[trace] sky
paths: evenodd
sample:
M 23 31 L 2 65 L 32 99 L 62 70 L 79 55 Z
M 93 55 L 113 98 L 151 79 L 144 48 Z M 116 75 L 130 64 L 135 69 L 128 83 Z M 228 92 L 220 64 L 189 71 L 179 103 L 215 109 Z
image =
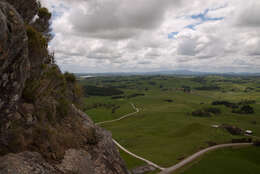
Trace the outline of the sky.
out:
M 43 6 L 47 7 L 53 14 L 51 23 L 52 31 L 54 37 L 49 46 L 50 50 L 55 52 L 56 61 L 62 70 L 77 73 L 124 72 L 146 72 L 155 71 L 186 70 L 208 72 L 260 72 L 260 0 L 40 0 Z

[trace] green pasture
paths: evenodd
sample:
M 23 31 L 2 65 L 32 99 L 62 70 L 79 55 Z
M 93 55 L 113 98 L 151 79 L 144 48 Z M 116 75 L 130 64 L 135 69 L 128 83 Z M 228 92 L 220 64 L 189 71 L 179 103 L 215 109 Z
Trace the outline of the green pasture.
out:
M 253 131 L 255 135 L 260 137 L 260 91 L 260 79 L 256 78 L 252 79 L 247 79 L 235 77 L 226 77 L 212 76 L 206 77 L 201 80 L 196 77 L 152 76 L 132 76 L 128 77 L 101 77 L 85 80 L 80 82 L 82 85 L 87 84 L 102 86 L 120 86 L 125 85 L 119 89 L 124 91 L 126 96 L 135 93 L 142 93 L 146 95 L 132 98 L 111 99 L 111 97 L 93 96 L 86 97 L 86 107 L 96 103 L 112 103 L 121 107 L 113 114 L 110 108 L 99 107 L 91 109 L 87 109 L 86 113 L 96 122 L 114 119 L 126 114 L 134 111 L 130 104 L 133 103 L 141 110 L 138 114 L 120 121 L 103 125 L 103 127 L 112 132 L 113 136 L 119 143 L 132 152 L 137 154 L 163 167 L 168 167 L 176 163 L 182 159 L 208 146 L 208 142 L 221 143 L 226 143 L 231 141 L 231 139 L 244 137 L 232 135 L 222 128 L 212 128 L 212 125 L 230 124 L 245 130 L 249 129 Z M 216 100 L 227 100 L 231 102 L 238 102 L 245 99 L 250 100 L 255 100 L 256 104 L 250 105 L 254 107 L 255 113 L 250 115 L 243 115 L 231 113 L 232 109 L 224 106 L 212 106 L 211 103 Z M 222 113 L 214 116 L 205 118 L 192 116 L 191 113 L 197 109 L 207 108 L 208 107 L 216 107 L 221 109 Z M 130 169 L 140 165 L 144 162 L 135 159 L 121 152 L 122 157 L 124 158 Z M 220 90 L 206 91 L 197 90 L 194 88 L 204 86 L 216 85 L 222 88 Z M 191 92 L 187 93 L 183 92 L 182 87 L 187 86 L 191 87 Z M 245 91 L 248 87 L 253 88 L 248 91 Z M 169 103 L 165 100 L 173 100 Z

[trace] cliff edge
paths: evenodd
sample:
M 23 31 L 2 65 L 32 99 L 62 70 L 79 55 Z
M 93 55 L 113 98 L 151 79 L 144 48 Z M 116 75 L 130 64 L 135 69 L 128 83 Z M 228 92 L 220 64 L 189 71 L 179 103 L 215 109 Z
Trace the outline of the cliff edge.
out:
M 49 31 L 49 21 L 51 17 L 51 13 L 39 3 L 35 0 L 0 0 L 0 108 L 0 174 L 12 173 L 19 174 L 37 174 L 41 173 L 52 174 L 60 173 L 71 174 L 126 174 L 128 173 L 123 160 L 121 158 L 117 149 L 114 144 L 110 133 L 96 126 L 87 115 L 80 110 L 81 106 L 80 98 L 81 94 L 80 88 L 77 84 L 74 76 L 68 73 L 62 74 L 57 65 L 55 64 L 53 55 L 48 50 L 48 43 L 51 38 Z

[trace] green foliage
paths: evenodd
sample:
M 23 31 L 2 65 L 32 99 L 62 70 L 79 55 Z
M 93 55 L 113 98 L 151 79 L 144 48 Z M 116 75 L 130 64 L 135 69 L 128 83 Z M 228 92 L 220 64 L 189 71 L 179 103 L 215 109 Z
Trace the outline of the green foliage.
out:
M 227 101 L 214 101 L 213 100 L 212 105 L 223 105 L 227 107 L 231 108 L 235 109 L 233 108 L 238 108 L 239 107 L 238 104 Z
M 67 82 L 74 83 L 76 82 L 76 78 L 74 74 L 72 73 L 66 72 L 65 71 L 64 76 Z
M 193 117 L 194 116 L 203 117 L 209 117 L 213 115 L 211 114 L 220 114 L 221 112 L 222 111 L 218 108 L 214 108 L 210 107 L 209 108 L 199 109 L 192 112 Z
M 249 105 L 244 105 L 238 109 L 236 109 L 232 110 L 233 113 L 244 114 L 254 114 L 254 108 Z
M 210 85 L 212 86 L 205 86 L 194 88 L 197 90 L 207 90 L 211 91 L 212 89 L 212 91 L 216 90 L 220 90 L 221 88 L 218 86 Z
M 28 25 L 27 25 L 26 29 L 29 42 L 29 46 L 31 47 L 35 47 L 37 46 L 41 48 L 47 48 L 47 41 L 41 33 L 35 30 L 32 26 Z
M 58 101 L 58 105 L 56 109 L 57 109 L 57 115 L 61 118 L 66 118 L 64 117 L 68 116 L 70 106 L 70 102 L 66 99 L 64 98 L 60 98 Z
M 33 80 L 27 79 L 26 82 L 25 87 L 22 93 L 22 97 L 26 102 L 33 103 L 36 101 L 36 97 L 35 90 L 39 87 L 40 83 L 38 80 Z
M 124 93 L 124 92 L 120 90 L 113 87 L 101 87 L 93 86 L 87 85 L 89 86 L 84 86 L 84 89 L 85 95 L 96 96 L 107 96 L 120 95 Z
M 237 104 L 241 105 L 245 105 L 254 104 L 257 102 L 254 100 L 242 100 Z
M 47 8 L 39 8 L 38 15 L 40 18 L 45 18 L 45 17 L 49 19 L 51 18 L 51 14 L 48 10 Z
M 140 96 L 145 96 L 145 94 L 143 93 L 133 93 L 135 94 L 131 94 L 127 96 L 128 99 L 133 98 Z
M 208 107 L 210 108 L 207 108 L 203 109 L 207 112 L 214 114 L 220 114 L 221 112 L 222 111 L 218 108 Z
M 28 39 L 28 44 L 30 57 L 39 56 L 43 57 L 48 55 L 48 49 L 47 51 L 48 43 L 48 42 L 46 38 L 39 32 L 35 30 L 32 26 L 28 25 L 27 24 L 26 28 Z
M 66 81 L 63 74 L 62 74 L 57 66 L 53 66 L 47 70 L 44 74 L 44 76 L 45 78 L 54 80 L 60 83 L 60 85 L 65 87 L 66 85 Z
M 196 110 L 192 112 L 192 116 L 201 117 L 210 117 L 211 115 L 211 113 L 206 111 L 202 109 L 197 109 L 199 110 Z

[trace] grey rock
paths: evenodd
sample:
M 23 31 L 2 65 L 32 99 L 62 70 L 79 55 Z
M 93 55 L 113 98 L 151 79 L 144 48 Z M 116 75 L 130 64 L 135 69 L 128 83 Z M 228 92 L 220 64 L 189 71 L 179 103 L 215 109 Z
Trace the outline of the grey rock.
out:
M 27 1 L 21 0 L 5 0 L 13 6 L 15 7 L 15 8 L 22 17 L 24 19 L 25 23 L 27 23 L 31 22 L 31 21 L 37 13 L 38 11 L 38 6 L 36 0 L 25 0 Z
M 39 153 L 33 152 L 22 152 L 24 153 L 14 154 L 9 154 L 0 158 L 0 174 L 63 174 L 60 171 L 46 162 L 44 160 Z
M 132 174 L 144 174 L 148 172 L 154 171 L 157 169 L 155 168 L 154 167 L 149 165 L 145 165 L 145 166 L 136 167 L 136 168 L 132 170 Z
M 87 152 L 84 150 L 68 149 L 70 150 L 67 150 L 61 164 L 57 165 L 56 165 L 58 169 L 65 173 L 69 173 L 86 174 L 94 174 L 93 162 L 91 160 L 91 155 Z
M 83 120 L 82 122 L 88 127 L 95 129 L 96 134 L 97 138 L 97 142 L 98 143 L 93 146 L 89 147 L 89 151 L 87 152 L 91 155 L 91 159 L 93 163 L 94 169 L 94 173 L 92 174 L 127 174 L 129 173 L 126 167 L 125 163 L 120 156 L 119 152 L 115 144 L 113 143 L 112 138 L 112 134 L 109 132 L 95 125 L 88 115 L 87 115 L 83 112 L 79 110 L 73 105 L 73 107 L 75 114 L 76 115 L 80 116 Z
M 23 19 L 27 24 L 37 12 L 37 5 L 36 0 L 0 0 L 0 94 L 0 150 L 5 156 L 0 157 L 0 174 L 57 174 L 61 173 L 98 174 L 128 174 L 125 163 L 120 156 L 118 150 L 112 140 L 111 133 L 95 125 L 91 119 L 83 112 L 79 110 L 73 105 L 71 105 L 73 98 L 68 97 L 67 90 L 74 90 L 65 86 L 64 80 L 59 68 L 55 65 L 49 68 L 44 68 L 43 64 L 45 55 L 36 50 L 32 53 L 32 48 L 28 48 L 28 40 Z M 62 136 L 54 135 L 52 142 L 51 139 L 45 139 L 45 134 L 49 135 L 49 130 L 57 131 L 61 130 L 66 131 L 71 131 L 71 136 L 80 139 L 78 147 L 72 143 L 67 145 L 62 143 Z M 28 89 L 35 98 L 31 100 L 21 95 L 24 89 Z M 40 142 L 37 138 L 32 136 L 37 126 L 42 126 L 44 129 L 39 129 L 42 134 L 39 134 Z M 65 100 L 67 112 L 58 111 L 59 104 L 63 104 L 61 99 Z M 34 90 L 29 84 L 25 87 L 25 80 L 36 83 L 37 87 Z M 13 137 L 17 137 L 14 146 L 10 143 Z M 47 123 L 49 129 L 45 129 L 41 122 Z M 42 154 L 35 152 L 22 152 L 26 150 L 38 151 Z M 57 165 L 58 160 L 61 160 L 65 151 L 64 159 Z M 54 142 L 55 138 L 60 138 L 61 142 Z M 43 75 L 45 69 L 50 76 Z M 73 125 L 76 125 L 79 129 L 73 129 Z M 11 134 L 15 126 L 15 134 Z M 7 152 L 16 152 L 19 154 L 12 154 Z M 36 118 L 42 119 L 40 123 Z M 47 52 L 47 44 L 46 49 L 41 51 Z M 64 90 L 64 94 L 59 92 Z M 13 126 L 14 120 L 16 124 Z
M 0 89 L 1 93 L 0 98 L 1 102 L 0 111 L 0 118 L 1 122 L 5 122 L 5 115 L 15 112 L 17 103 L 20 97 L 26 80 L 28 76 L 28 70 L 30 66 L 28 56 L 27 39 L 28 41 L 27 35 L 25 31 L 23 19 L 21 17 L 12 6 L 5 2 L 0 2 L 0 72 L 1 76 L 0 81 Z M 16 85 L 12 85 L 15 81 Z

